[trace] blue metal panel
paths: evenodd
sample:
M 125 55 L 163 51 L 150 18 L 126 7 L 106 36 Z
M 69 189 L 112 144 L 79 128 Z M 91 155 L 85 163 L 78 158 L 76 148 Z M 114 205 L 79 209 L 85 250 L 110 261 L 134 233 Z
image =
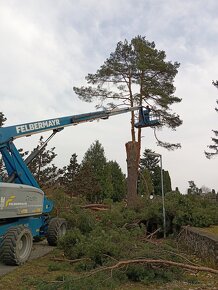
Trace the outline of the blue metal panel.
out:
M 33 236 L 33 237 L 38 236 L 45 236 L 45 235 L 47 224 L 45 221 L 46 217 L 44 216 L 40 216 L 38 217 L 34 217 L 22 218 L 9 222 L 8 222 L 5 224 L 0 225 L 0 238 L 2 238 L 5 233 L 10 229 L 8 228 L 15 227 L 21 225 L 23 225 L 29 228 Z
M 52 201 L 46 198 L 48 197 L 44 196 L 43 209 L 43 213 L 48 213 L 52 211 L 54 205 L 53 201 Z
M 2 155 L 3 160 L 5 164 L 8 175 L 11 175 L 14 171 L 14 169 L 12 157 L 9 153 L 9 151 L 6 144 L 4 146 L 0 146 L 0 151 Z
M 0 148 L 0 151 L 2 154 L 3 159 L 9 176 L 14 173 L 16 174 L 16 178 L 15 181 L 16 183 L 30 185 L 39 188 L 39 186 L 29 169 L 23 160 L 21 156 L 16 148 L 12 142 L 8 142 L 6 146 L 2 148 Z

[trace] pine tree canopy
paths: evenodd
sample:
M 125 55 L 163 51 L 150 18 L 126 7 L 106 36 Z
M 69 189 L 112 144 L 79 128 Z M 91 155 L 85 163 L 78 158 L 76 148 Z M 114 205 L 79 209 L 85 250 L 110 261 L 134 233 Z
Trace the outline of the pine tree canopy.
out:
M 155 112 L 162 116 L 162 124 L 174 129 L 182 124 L 180 117 L 171 111 L 170 106 L 175 103 L 178 103 L 182 100 L 174 95 L 175 90 L 174 83 L 174 79 L 178 71 L 179 63 L 167 61 L 165 52 L 161 50 L 157 50 L 154 42 L 150 42 L 141 36 L 137 36 L 130 41 L 118 42 L 115 51 L 111 53 L 104 63 L 95 74 L 88 74 L 86 78 L 88 86 L 74 87 L 75 93 L 83 100 L 87 102 L 91 102 L 97 98 L 99 108 L 107 101 L 106 105 L 113 108 L 119 104 L 124 104 L 130 106 L 139 106 L 149 104 Z M 134 114 L 132 114 L 132 131 L 134 131 Z M 132 133 L 132 139 L 135 140 L 135 133 Z M 178 148 L 180 144 L 173 144 Z

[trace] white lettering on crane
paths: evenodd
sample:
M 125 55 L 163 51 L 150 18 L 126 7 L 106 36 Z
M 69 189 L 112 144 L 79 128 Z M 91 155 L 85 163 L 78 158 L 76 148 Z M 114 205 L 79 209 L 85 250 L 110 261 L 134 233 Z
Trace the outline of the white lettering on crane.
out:
M 19 135 L 19 133 L 24 133 L 36 130 L 44 129 L 59 126 L 60 124 L 60 120 L 59 119 L 55 119 L 46 121 L 32 123 L 16 126 L 16 131 Z

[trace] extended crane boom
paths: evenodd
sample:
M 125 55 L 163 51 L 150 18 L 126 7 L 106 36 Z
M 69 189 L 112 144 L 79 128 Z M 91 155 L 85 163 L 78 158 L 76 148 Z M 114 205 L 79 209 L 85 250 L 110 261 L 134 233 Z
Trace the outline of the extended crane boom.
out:
M 18 265 L 24 263 L 28 258 L 31 251 L 33 238 L 46 237 L 50 245 L 56 245 L 59 237 L 65 234 L 66 230 L 66 220 L 59 218 L 50 219 L 49 214 L 53 207 L 53 202 L 47 199 L 33 175 L 29 170 L 28 165 L 40 152 L 54 135 L 66 127 L 76 125 L 83 122 L 87 122 L 99 119 L 107 119 L 111 116 L 139 110 L 139 118 L 135 126 L 137 128 L 159 125 L 159 121 L 150 118 L 150 110 L 139 107 L 132 107 L 122 109 L 106 110 L 70 116 L 51 119 L 5 127 L 0 128 L 0 151 L 8 174 L 8 178 L 7 182 L 0 182 L 0 258 L 5 264 L 12 265 Z M 35 150 L 24 160 L 15 146 L 12 140 L 34 134 L 40 133 L 52 130 L 51 136 L 39 147 Z
M 39 133 L 51 130 L 61 129 L 68 126 L 76 125 L 80 123 L 87 122 L 99 119 L 107 119 L 112 116 L 129 112 L 139 110 L 140 107 L 131 107 L 127 108 L 110 110 L 106 110 L 88 113 L 76 115 L 57 118 L 52 119 L 44 120 L 28 123 L 5 127 L 0 128 L 0 145 L 4 143 L 24 136 L 28 136 Z

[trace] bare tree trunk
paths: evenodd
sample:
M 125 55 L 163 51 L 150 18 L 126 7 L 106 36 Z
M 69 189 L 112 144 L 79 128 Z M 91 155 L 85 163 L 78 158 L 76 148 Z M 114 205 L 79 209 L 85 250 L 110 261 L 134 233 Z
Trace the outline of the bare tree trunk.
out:
M 129 141 L 131 142 L 126 143 L 127 161 L 127 175 L 128 173 L 127 180 L 127 203 L 128 207 L 134 207 L 136 204 L 138 199 L 137 192 L 138 169 L 139 159 L 139 153 L 140 155 L 139 148 L 139 143 L 134 141 Z

